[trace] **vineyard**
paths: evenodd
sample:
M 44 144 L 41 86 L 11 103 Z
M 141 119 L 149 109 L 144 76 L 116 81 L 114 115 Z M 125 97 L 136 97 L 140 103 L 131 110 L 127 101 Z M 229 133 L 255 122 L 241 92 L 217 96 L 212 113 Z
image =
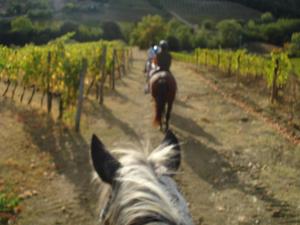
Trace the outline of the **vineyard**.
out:
M 245 50 L 232 51 L 219 49 L 220 50 L 196 49 L 194 53 L 195 54 L 173 53 L 173 57 L 178 60 L 191 63 L 197 66 L 203 66 L 216 69 L 220 71 L 228 76 L 232 75 L 236 77 L 236 85 L 238 86 L 243 78 L 252 79 L 254 80 L 261 79 L 265 81 L 265 88 L 270 90 L 271 102 L 274 103 L 279 97 L 279 91 L 284 90 L 281 92 L 288 96 L 293 94 L 294 100 L 291 104 L 296 104 L 296 98 L 295 93 L 289 93 L 290 89 L 294 90 L 298 88 L 299 82 L 300 71 L 297 71 L 288 57 L 287 53 L 276 51 L 273 52 L 269 55 L 260 55 L 250 54 Z M 298 81 L 294 83 L 295 79 Z M 291 84 L 294 87 L 290 87 Z
M 109 77 L 109 85 L 113 90 L 115 86 L 116 72 L 120 78 L 123 74 L 124 75 L 129 66 L 129 49 L 119 42 L 110 42 L 104 41 L 80 44 L 78 43 L 67 43 L 71 35 L 67 35 L 44 46 L 38 46 L 28 45 L 24 48 L 14 49 L 6 47 L 0 47 L 0 75 L 1 81 L 6 83 L 6 89 L 2 95 L 6 96 L 9 90 L 12 89 L 10 98 L 14 99 L 16 90 L 19 86 L 23 90 L 19 100 L 23 102 L 26 89 L 31 89 L 31 94 L 28 99 L 28 104 L 31 104 L 36 92 L 39 91 L 42 93 L 40 102 L 42 107 L 46 96 L 48 113 L 51 112 L 53 98 L 57 98 L 59 102 L 59 119 L 63 119 L 65 111 L 70 112 L 65 115 L 72 115 L 76 112 L 79 118 L 78 112 L 83 96 L 83 86 L 86 86 L 87 90 L 85 94 L 89 95 L 92 91 L 102 105 L 103 101 L 103 93 L 107 77 Z
M 46 225 L 52 224 L 93 225 L 98 224 L 99 212 L 98 206 L 99 186 L 91 182 L 93 169 L 90 164 L 90 144 L 92 134 L 99 136 L 108 147 L 124 144 L 142 146 L 141 141 L 150 139 L 154 146 L 160 143 L 163 134 L 151 126 L 153 115 L 153 103 L 150 95 L 144 95 L 145 77 L 143 71 L 146 59 L 147 52 L 132 48 L 134 58 L 132 63 L 131 49 L 119 42 L 71 43 L 64 38 L 43 46 L 28 46 L 19 49 L 1 48 L 1 95 L 0 122 L 0 136 L 2 141 L 0 147 L 0 217 L 5 223 L 9 221 L 16 224 L 29 225 L 33 224 Z M 298 186 L 299 168 L 299 145 L 295 145 L 257 114 L 251 112 L 225 97 L 205 82 L 206 78 L 215 70 L 226 78 L 215 80 L 227 81 L 228 76 L 242 88 L 246 78 L 263 81 L 272 90 L 272 82 L 268 82 L 267 73 L 276 72 L 278 76 L 279 98 L 293 77 L 293 69 L 285 55 L 278 53 L 260 58 L 243 51 L 233 52 L 218 50 L 213 54 L 210 50 L 198 49 L 195 54 L 174 54 L 175 58 L 189 63 L 173 61 L 171 69 L 178 83 L 178 91 L 171 117 L 171 128 L 182 143 L 183 158 L 180 172 L 176 176 L 176 181 L 188 202 L 195 224 L 287 224 L 294 221 L 299 222 L 299 190 Z M 58 101 L 63 103 L 64 109 L 63 120 L 73 109 L 77 112 L 80 95 L 84 99 L 80 132 L 76 132 L 67 125 L 56 120 Z M 48 106 L 48 97 L 54 102 L 50 117 L 37 107 L 42 101 L 44 92 L 44 111 Z M 105 104 L 101 105 L 101 90 L 105 90 Z M 251 60 L 250 56 L 258 58 L 252 63 L 243 60 Z M 262 59 L 267 64 L 255 67 Z M 21 97 L 24 86 L 26 90 L 20 105 Z M 33 100 L 29 103 L 34 89 Z M 225 92 L 229 96 L 234 92 Z M 254 100 L 260 101 L 264 96 Z M 84 90 L 80 84 L 84 83 Z

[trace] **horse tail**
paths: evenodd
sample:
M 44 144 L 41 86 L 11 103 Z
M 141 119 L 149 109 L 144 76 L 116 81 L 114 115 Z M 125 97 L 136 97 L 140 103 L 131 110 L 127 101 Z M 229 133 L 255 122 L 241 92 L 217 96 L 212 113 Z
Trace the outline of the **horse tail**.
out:
M 155 115 L 153 123 L 155 127 L 155 125 L 160 125 L 161 123 L 162 116 L 164 112 L 165 108 L 165 103 L 166 105 L 167 99 L 168 87 L 166 79 L 162 78 L 161 78 L 156 82 L 158 82 L 156 98 L 155 99 Z

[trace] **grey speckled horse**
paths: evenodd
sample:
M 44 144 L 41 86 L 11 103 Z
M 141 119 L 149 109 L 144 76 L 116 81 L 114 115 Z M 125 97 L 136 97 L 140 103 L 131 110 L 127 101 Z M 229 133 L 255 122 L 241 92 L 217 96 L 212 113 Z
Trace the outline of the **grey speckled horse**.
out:
M 115 152 L 120 155 L 119 160 L 112 156 L 105 148 L 101 141 L 94 135 L 92 139 L 91 150 L 91 154 L 93 165 L 98 175 L 102 181 L 110 186 L 109 190 L 108 199 L 102 208 L 100 218 L 100 225 L 193 225 L 192 219 L 189 213 L 186 201 L 179 192 L 175 183 L 172 177 L 179 167 L 181 158 L 180 148 L 176 136 L 170 131 L 168 131 L 161 145 L 154 150 L 149 155 L 141 151 L 121 149 Z

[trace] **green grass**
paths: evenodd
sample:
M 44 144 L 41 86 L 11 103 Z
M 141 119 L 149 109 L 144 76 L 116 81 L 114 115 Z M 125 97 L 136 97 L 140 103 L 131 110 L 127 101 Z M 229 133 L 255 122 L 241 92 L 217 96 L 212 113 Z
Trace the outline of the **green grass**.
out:
M 20 201 L 20 199 L 19 198 L 15 196 L 11 196 L 6 193 L 2 192 L 0 192 L 0 224 L 6 224 L 8 220 L 9 219 L 5 216 L 3 216 L 5 214 L 14 214 L 14 209 L 19 205 Z M 1 214 L 1 213 L 5 213 L 2 216 Z

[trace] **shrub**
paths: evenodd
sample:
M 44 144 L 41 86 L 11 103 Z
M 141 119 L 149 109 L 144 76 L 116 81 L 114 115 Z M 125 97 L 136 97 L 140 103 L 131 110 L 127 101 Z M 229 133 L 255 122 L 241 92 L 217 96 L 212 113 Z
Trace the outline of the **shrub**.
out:
M 154 43 L 152 42 L 158 43 L 160 39 L 164 38 L 166 34 L 166 25 L 161 17 L 157 15 L 153 16 L 148 15 L 148 16 L 143 17 L 142 19 L 137 25 L 133 31 L 130 36 L 130 43 L 139 46 L 139 47 L 144 49 L 149 47 L 150 43 Z
M 242 26 L 235 20 L 223 20 L 217 24 L 217 28 L 219 33 L 220 43 L 222 46 L 223 47 L 237 47 L 239 46 L 242 35 Z
M 33 25 L 31 21 L 28 17 L 24 16 L 20 16 L 11 21 L 11 27 L 13 32 L 18 32 L 26 34 L 32 31 L 33 29 Z

